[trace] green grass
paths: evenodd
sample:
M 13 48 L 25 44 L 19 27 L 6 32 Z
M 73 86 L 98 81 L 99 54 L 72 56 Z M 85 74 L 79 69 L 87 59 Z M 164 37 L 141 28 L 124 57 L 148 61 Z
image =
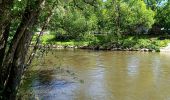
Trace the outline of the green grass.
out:
M 46 34 L 47 35 L 43 35 L 41 38 L 42 43 L 44 44 L 52 42 L 55 38 L 55 36 L 54 35 Z
M 41 41 L 43 45 L 50 44 L 54 45 L 67 46 L 94 46 L 98 45 L 105 48 L 108 48 L 116 44 L 116 46 L 123 48 L 131 48 L 136 49 L 147 48 L 151 50 L 154 50 L 159 51 L 159 48 L 167 46 L 168 43 L 170 43 L 170 41 L 169 39 L 161 40 L 157 39 L 160 37 L 151 37 L 146 35 L 134 36 L 123 36 L 122 38 L 118 39 L 116 39 L 113 37 L 105 35 L 96 35 L 88 37 L 88 38 L 92 38 L 87 40 L 83 40 L 79 41 L 74 40 L 62 41 L 56 41 L 55 36 L 56 35 L 46 34 L 41 37 Z M 33 42 L 35 42 L 36 38 L 34 35 Z
M 159 40 L 159 36 L 152 37 L 148 35 L 146 35 L 132 36 L 128 35 L 124 36 L 118 39 L 115 38 L 110 36 L 103 35 L 103 36 L 100 35 L 95 37 L 97 37 L 97 40 L 93 41 L 90 45 L 93 46 L 97 45 L 101 47 L 107 48 L 111 48 L 109 47 L 116 45 L 116 47 L 120 48 L 120 47 L 125 49 L 126 48 L 130 48 L 135 50 L 139 49 L 146 48 L 150 50 L 152 50 L 159 51 L 161 47 L 163 47 L 167 46 L 168 43 L 170 43 L 170 40 L 169 39 Z
M 55 35 L 48 34 L 44 34 L 46 35 L 41 36 L 40 41 L 41 39 L 41 44 L 45 45 L 48 44 L 56 45 L 67 46 L 86 46 L 90 43 L 87 41 L 76 41 L 72 40 L 66 41 L 56 41 L 55 39 Z M 34 36 L 33 39 L 32 43 L 35 43 L 36 39 L 37 36 Z
M 49 43 L 54 41 L 55 37 L 54 35 L 46 34 L 44 36 L 43 34 L 40 38 L 42 44 L 49 44 Z M 39 35 L 34 35 L 32 41 L 32 43 L 35 43 L 38 36 Z
M 67 42 L 56 42 L 53 44 L 64 46 L 87 46 L 88 44 L 88 42 L 80 41 L 81 42 L 74 41 L 71 41 Z

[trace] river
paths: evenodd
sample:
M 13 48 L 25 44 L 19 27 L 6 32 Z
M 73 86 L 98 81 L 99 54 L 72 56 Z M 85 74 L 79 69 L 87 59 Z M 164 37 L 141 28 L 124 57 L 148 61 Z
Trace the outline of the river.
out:
M 80 50 L 78 49 L 74 50 L 67 49 L 63 50 L 54 50 L 50 52 L 44 57 L 36 58 L 26 74 L 22 85 L 19 92 L 23 100 L 27 98 L 31 99 L 35 98 L 41 100 L 170 100 L 170 53 L 157 53 L 145 52 L 107 51 L 100 51 Z

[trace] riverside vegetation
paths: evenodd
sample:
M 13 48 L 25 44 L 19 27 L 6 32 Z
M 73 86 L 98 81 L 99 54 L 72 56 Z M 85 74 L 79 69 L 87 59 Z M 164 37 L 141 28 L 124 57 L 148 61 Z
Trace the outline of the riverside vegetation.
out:
M 110 50 L 114 49 L 119 50 L 136 50 L 143 49 L 149 51 L 159 51 L 159 47 L 166 46 L 169 41 L 170 25 L 170 0 L 0 0 L 0 99 L 5 100 L 14 100 L 15 98 L 23 76 L 28 67 L 31 63 L 41 42 L 44 44 L 60 44 L 65 46 L 74 44 L 75 46 L 79 46 L 84 48 L 101 49 L 105 49 Z M 33 45 L 33 49 L 29 49 L 30 45 Z M 47 33 L 44 31 L 49 31 Z
M 74 39 L 68 39 L 62 40 L 58 39 L 58 37 L 54 35 L 49 35 L 49 34 L 41 37 L 41 44 L 45 46 L 49 46 L 52 48 L 77 48 L 84 49 L 101 50 L 108 50 L 125 51 L 142 51 L 159 52 L 160 50 L 160 48 L 167 46 L 168 43 L 170 43 L 169 37 L 168 35 L 160 36 L 156 36 L 140 35 L 136 36 L 132 35 L 122 36 L 118 41 L 114 41 L 108 38 L 111 38 L 107 35 L 97 35 L 91 34 L 87 37 L 88 36 L 82 37 L 82 39 L 78 41 Z M 35 41 L 36 40 L 31 41 L 34 43 Z M 163 39 L 163 40 L 161 39 L 162 37 Z

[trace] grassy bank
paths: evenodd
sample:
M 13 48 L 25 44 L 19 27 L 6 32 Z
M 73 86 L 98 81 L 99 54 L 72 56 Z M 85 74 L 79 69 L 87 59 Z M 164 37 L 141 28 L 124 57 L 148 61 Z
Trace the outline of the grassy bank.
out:
M 137 51 L 141 50 L 154 51 L 159 51 L 161 47 L 163 47 L 167 46 L 168 43 L 170 43 L 170 40 L 165 37 L 162 38 L 162 36 L 147 36 L 149 35 L 132 36 L 128 35 L 117 38 L 113 38 L 112 36 L 106 35 L 94 35 L 90 36 L 90 39 L 83 39 L 79 41 L 75 40 L 59 41 L 57 41 L 55 35 L 51 35 L 47 34 L 41 37 L 41 41 L 43 45 L 52 44 L 50 45 L 65 46 L 83 47 L 87 49 L 105 50 L 128 50 Z M 36 39 L 36 35 L 33 40 L 33 43 Z
M 96 49 L 105 49 L 112 50 L 110 49 L 126 50 L 130 50 L 134 51 L 133 50 L 137 51 L 143 49 L 151 51 L 159 51 L 161 47 L 163 47 L 167 46 L 168 43 L 170 43 L 170 40 L 165 38 L 164 36 L 162 40 L 161 38 L 163 37 L 156 36 L 158 37 L 152 36 L 143 35 L 141 36 L 125 36 L 118 38 L 120 39 L 115 39 L 111 37 L 107 36 L 102 36 L 98 35 L 97 37 L 96 35 L 97 39 L 96 41 L 92 41 L 89 45 L 90 46 L 95 46 Z
M 41 36 L 40 40 L 42 45 L 49 45 L 50 43 L 50 45 L 65 46 L 88 46 L 89 42 L 87 41 L 77 41 L 73 40 L 61 41 L 56 40 L 56 39 L 55 35 L 46 34 L 42 36 Z M 33 39 L 32 43 L 35 43 L 36 39 L 37 36 L 34 36 Z

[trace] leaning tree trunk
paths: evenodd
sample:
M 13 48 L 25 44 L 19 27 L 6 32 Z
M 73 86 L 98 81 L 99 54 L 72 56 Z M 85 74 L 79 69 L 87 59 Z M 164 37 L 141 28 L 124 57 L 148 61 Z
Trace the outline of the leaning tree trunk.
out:
M 7 46 L 7 42 L 10 30 L 10 22 L 5 29 L 4 34 L 3 32 L 0 40 L 0 65 L 1 66 L 4 58 L 5 54 L 6 46 Z M 1 67 L 0 67 L 0 71 L 1 69 Z
M 11 15 L 11 9 L 13 5 L 14 0 L 0 0 L 0 74 L 2 70 L 3 70 L 2 65 L 5 54 L 6 46 L 7 46 L 7 42 L 9 34 L 10 29 Z M 1 73 L 0 76 L 0 96 L 3 89 L 3 85 L 2 81 L 3 81 L 1 77 Z
M 18 45 L 14 55 L 14 59 L 12 64 L 11 67 L 9 78 L 4 91 L 4 95 L 5 99 L 10 100 L 15 100 L 17 91 L 21 80 L 21 76 L 22 77 L 25 65 L 24 66 L 25 60 L 25 56 L 27 53 L 30 42 L 33 34 L 31 33 L 33 32 L 25 31 L 24 34 L 21 39 Z
M 0 0 L 0 69 L 1 71 L 1 67 L 4 56 L 6 45 L 9 33 L 10 24 L 11 18 L 11 9 L 13 5 L 13 1 L 15 0 Z
M 10 100 L 14 100 L 20 80 L 23 66 L 24 66 L 25 57 L 28 49 L 25 49 L 29 47 L 27 45 L 30 40 L 31 42 L 32 33 L 29 32 L 30 29 L 34 26 L 37 21 L 42 5 L 43 4 L 45 0 L 30 0 L 32 1 L 28 1 L 28 3 L 24 13 L 22 17 L 21 23 L 16 32 L 11 43 L 6 57 L 4 60 L 2 69 L 0 74 L 1 76 L 1 80 L 2 80 L 0 85 L 3 85 L 3 91 L 2 96 L 3 94 L 3 99 Z M 35 5 L 30 5 L 33 4 Z
M 2 70 L 1 67 L 2 69 L 2 65 L 3 59 L 5 55 L 5 51 L 7 43 L 8 36 L 9 34 L 11 18 L 11 9 L 13 5 L 13 1 L 15 0 L 0 0 L 0 70 Z
M 49 8 L 49 12 L 46 18 L 46 20 L 45 20 L 40 32 L 37 38 L 37 40 L 32 51 L 30 56 L 28 57 L 28 61 L 26 63 L 27 67 L 28 66 L 31 64 L 34 57 L 37 49 L 39 46 L 39 42 L 40 36 L 42 36 L 45 29 L 49 23 L 54 13 L 55 8 L 56 6 L 57 0 L 53 3 L 53 4 L 51 8 L 50 10 Z

